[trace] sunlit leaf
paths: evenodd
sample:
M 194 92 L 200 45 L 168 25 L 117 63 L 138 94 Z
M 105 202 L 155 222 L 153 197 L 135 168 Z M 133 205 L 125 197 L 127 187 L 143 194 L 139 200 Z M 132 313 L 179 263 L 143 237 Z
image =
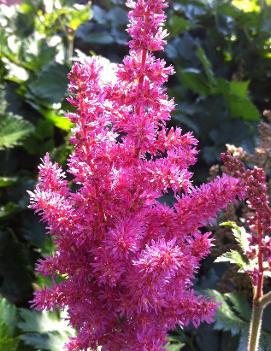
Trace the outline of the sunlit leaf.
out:
M 249 246 L 248 234 L 245 229 L 246 228 L 238 226 L 235 222 L 231 221 L 227 221 L 220 224 L 222 226 L 226 227 L 230 227 L 232 230 L 233 235 L 235 239 L 244 253 L 248 250 Z
M 61 102 L 64 98 L 66 91 L 68 83 L 67 72 L 68 74 L 68 68 L 60 64 L 56 63 L 50 63 L 52 64 L 45 65 L 35 81 L 32 82 L 29 86 L 31 93 L 39 99 L 47 103 L 51 104 Z
M 24 139 L 32 133 L 34 129 L 31 123 L 25 120 L 18 116 L 11 114 L 7 114 L 0 117 L 0 149 L 11 148 L 21 144 Z
M 228 262 L 234 264 L 236 264 L 240 269 L 244 270 L 248 265 L 244 258 L 242 256 L 239 252 L 235 250 L 231 250 L 231 251 L 226 252 L 220 256 L 214 261 L 218 263 L 221 262 Z

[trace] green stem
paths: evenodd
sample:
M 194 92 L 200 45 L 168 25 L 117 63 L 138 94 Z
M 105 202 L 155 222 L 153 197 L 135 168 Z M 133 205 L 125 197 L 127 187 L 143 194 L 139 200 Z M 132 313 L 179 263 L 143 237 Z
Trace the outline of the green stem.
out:
M 263 313 L 265 308 L 271 303 L 271 291 L 270 291 L 258 299 L 254 297 L 253 304 L 252 313 L 250 325 L 249 338 L 248 347 L 247 351 L 258 351 L 259 349 L 259 345 L 261 330 Z
M 72 59 L 73 55 L 74 45 L 74 35 L 73 33 L 69 33 L 67 37 L 67 63 L 70 64 L 71 64 Z
M 260 335 L 261 333 L 262 319 L 264 307 L 259 300 L 255 300 L 254 302 L 253 300 L 253 306 L 251 320 L 250 325 L 249 338 L 248 347 L 247 351 L 258 351 L 259 347 Z

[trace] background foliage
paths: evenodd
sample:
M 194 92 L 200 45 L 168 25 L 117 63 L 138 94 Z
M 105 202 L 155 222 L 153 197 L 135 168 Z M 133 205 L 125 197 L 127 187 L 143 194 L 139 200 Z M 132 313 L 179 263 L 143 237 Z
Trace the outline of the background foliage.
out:
M 127 52 L 127 36 L 125 29 L 127 22 L 127 13 L 122 1 L 112 0 L 102 0 L 94 2 L 61 0 L 22 0 L 21 5 L 16 7 L 0 6 L 0 73 L 1 77 L 0 114 L 0 335 L 0 351 L 41 350 L 59 351 L 68 336 L 73 334 L 58 313 L 40 313 L 28 310 L 34 288 L 51 282 L 34 274 L 35 261 L 53 250 L 50 240 L 45 234 L 45 228 L 27 207 L 28 203 L 27 189 L 32 189 L 35 183 L 39 159 L 48 151 L 64 166 L 70 148 L 67 142 L 71 123 L 62 115 L 71 108 L 66 101 L 67 75 L 73 59 L 84 54 L 95 54 L 102 55 L 118 63 Z M 171 33 L 165 55 L 166 60 L 175 66 L 176 74 L 169 82 L 170 95 L 175 96 L 177 106 L 171 124 L 193 132 L 200 141 L 200 159 L 195 169 L 195 182 L 204 181 L 208 175 L 208 168 L 219 160 L 219 155 L 226 143 L 232 143 L 251 151 L 257 141 L 257 125 L 264 110 L 270 108 L 271 50 L 271 2 L 262 0 L 191 0 L 176 0 L 169 3 L 167 27 Z M 203 264 L 197 282 L 198 290 L 209 289 L 206 293 L 214 295 L 221 304 L 216 323 L 210 327 L 205 325 L 196 330 L 188 328 L 184 331 L 177 329 L 169 336 L 168 351 L 209 351 L 212 344 L 212 351 L 245 351 L 250 309 L 247 299 L 250 294 L 249 288 L 241 288 L 229 282 L 223 283 L 222 278 L 228 271 L 227 263 L 214 264 L 212 256 Z M 263 350 L 271 350 L 271 326 L 267 311 L 265 318 Z M 226 243 L 221 239 L 218 243 L 222 246 Z M 220 233 L 214 225 L 213 231 Z

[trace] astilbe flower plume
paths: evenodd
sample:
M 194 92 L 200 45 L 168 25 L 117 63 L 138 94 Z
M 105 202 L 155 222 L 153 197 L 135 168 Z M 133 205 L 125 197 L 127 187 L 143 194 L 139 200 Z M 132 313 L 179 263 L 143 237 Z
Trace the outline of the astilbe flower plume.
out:
M 162 50 L 165 44 L 166 31 L 162 29 L 165 19 L 164 9 L 167 5 L 166 0 L 140 0 L 126 2 L 130 9 L 128 31 L 132 38 L 129 43 L 130 51 L 121 64 L 115 66 L 100 58 L 94 57 L 75 63 L 69 75 L 70 102 L 77 110 L 68 116 L 74 124 L 71 141 L 75 148 L 68 161 L 68 172 L 72 175 L 76 190 L 71 190 L 62 170 L 46 155 L 39 169 L 39 180 L 35 190 L 31 195 L 31 207 L 40 214 L 55 242 L 57 249 L 54 255 L 39 262 L 38 271 L 51 277 L 62 276 L 62 282 L 36 292 L 34 303 L 40 309 L 67 309 L 70 323 L 77 331 L 77 336 L 66 346 L 69 351 L 84 350 L 101 346 L 103 351 L 161 351 L 166 341 L 166 332 L 177 325 L 184 326 L 192 322 L 196 327 L 203 321 L 212 322 L 217 303 L 202 296 L 198 296 L 193 289 L 193 280 L 202 258 L 208 254 L 212 241 L 210 233 L 202 233 L 200 229 L 214 220 L 218 212 L 243 193 L 238 181 L 230 176 L 225 175 L 197 188 L 192 186 L 191 179 L 192 173 L 187 169 L 196 162 L 196 140 L 191 133 L 182 134 L 181 129 L 167 129 L 166 124 L 174 107 L 174 101 L 169 99 L 163 85 L 174 71 L 172 66 L 167 67 L 164 60 L 155 58 L 153 51 Z M 158 200 L 170 189 L 174 192 L 175 204 L 171 207 Z

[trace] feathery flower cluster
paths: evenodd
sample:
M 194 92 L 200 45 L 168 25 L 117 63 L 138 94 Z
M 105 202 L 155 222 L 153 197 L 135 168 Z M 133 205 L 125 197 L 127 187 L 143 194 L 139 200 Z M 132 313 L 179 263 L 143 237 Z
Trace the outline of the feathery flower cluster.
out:
M 253 169 L 246 169 L 245 164 L 229 152 L 221 155 L 224 163 L 226 172 L 241 180 L 246 194 L 246 203 L 250 211 L 247 220 L 247 224 L 250 230 L 250 234 L 248 238 L 249 242 L 249 246 L 246 254 L 250 262 L 251 261 L 256 261 L 252 271 L 248 271 L 252 279 L 252 284 L 257 287 L 258 294 L 262 294 L 263 283 L 263 279 L 266 272 L 270 271 L 271 265 L 271 239 L 270 235 L 271 229 L 271 209 L 269 205 L 270 203 L 266 181 L 266 175 L 264 170 L 255 166 Z
M 67 308 L 71 325 L 77 329 L 77 337 L 71 340 L 66 349 L 72 351 L 95 349 L 100 345 L 103 351 L 161 351 L 166 341 L 167 331 L 178 325 L 183 326 L 192 322 L 196 328 L 202 321 L 211 322 L 216 308 L 215 302 L 195 293 L 193 289 L 193 280 L 202 258 L 208 254 L 212 240 L 209 233 L 201 233 L 202 227 L 214 220 L 218 212 L 243 193 L 238 180 L 226 175 L 198 188 L 191 186 L 192 173 L 187 169 L 196 162 L 196 141 L 190 133 L 183 134 L 179 128 L 167 130 L 166 125 L 175 104 L 169 99 L 163 85 L 174 70 L 162 60 L 155 58 L 152 52 L 164 48 L 166 32 L 161 28 L 165 19 L 164 9 L 167 5 L 165 0 L 130 0 L 126 3 L 133 9 L 129 12 L 130 23 L 128 30 L 132 37 L 129 54 L 119 66 L 113 66 L 104 59 L 94 57 L 75 64 L 70 73 L 70 102 L 77 110 L 68 116 L 74 124 L 71 142 L 75 148 L 68 161 L 68 171 L 72 176 L 75 190 L 71 190 L 62 170 L 46 155 L 39 169 L 39 180 L 35 190 L 31 195 L 31 207 L 40 214 L 56 244 L 57 250 L 53 257 L 49 257 L 39 262 L 38 271 L 51 277 L 62 276 L 61 282 L 45 289 L 35 292 L 35 306 L 40 309 Z M 175 206 L 170 207 L 159 200 L 170 188 L 174 192 Z

